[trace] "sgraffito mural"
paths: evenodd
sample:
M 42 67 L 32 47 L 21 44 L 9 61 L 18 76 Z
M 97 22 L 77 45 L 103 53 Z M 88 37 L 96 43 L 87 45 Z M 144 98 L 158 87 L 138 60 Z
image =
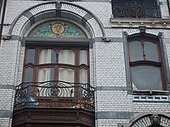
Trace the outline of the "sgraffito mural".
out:
M 39 25 L 32 30 L 29 35 L 29 37 L 36 38 L 86 38 L 86 36 L 84 32 L 77 26 L 68 22 L 59 20 L 55 21 L 49 21 Z

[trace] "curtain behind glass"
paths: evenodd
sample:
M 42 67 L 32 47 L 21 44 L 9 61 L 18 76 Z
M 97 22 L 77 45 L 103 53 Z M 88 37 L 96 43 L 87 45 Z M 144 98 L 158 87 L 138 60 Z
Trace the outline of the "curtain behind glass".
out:
M 83 64 L 87 65 L 87 50 L 80 50 L 80 65 Z
M 49 87 L 53 87 L 51 86 L 55 85 L 50 82 L 45 82 L 46 81 L 50 81 L 54 80 L 54 68 L 42 68 L 38 70 L 38 82 L 44 82 L 46 83 L 40 83 L 39 86 L 42 86 L 37 88 L 38 92 L 37 94 L 40 96 L 48 96 L 52 95 L 51 91 L 52 93 L 52 88 Z
M 50 49 L 45 49 L 41 50 L 39 57 L 39 64 L 46 64 L 55 63 L 56 61 L 56 55 L 54 50 Z M 42 82 L 55 80 L 54 79 L 54 68 L 39 68 L 38 71 L 38 82 Z M 47 88 L 50 87 L 54 84 L 47 82 L 45 83 L 41 83 L 40 86 L 42 87 L 38 87 L 38 92 L 39 96 L 49 96 L 53 93 L 51 93 L 51 88 Z
M 68 64 L 75 65 L 75 55 L 73 51 L 72 50 L 68 50 L 64 49 L 65 50 L 61 50 L 59 53 L 59 63 Z
M 74 71 L 73 69 L 63 68 L 59 68 L 59 81 L 64 81 L 69 83 L 65 83 L 61 82 L 57 85 L 62 88 L 59 88 L 59 91 L 58 96 L 65 97 L 73 97 L 74 95 L 74 87 L 73 89 L 74 84 L 70 84 L 70 83 L 74 83 Z
M 81 69 L 79 72 L 80 76 L 79 81 L 81 83 L 88 83 L 88 76 L 87 78 L 88 74 L 87 75 L 88 71 L 85 69 Z
M 39 60 L 39 64 L 43 64 L 52 63 L 56 63 L 56 54 L 54 50 L 50 49 L 43 49 L 40 53 Z

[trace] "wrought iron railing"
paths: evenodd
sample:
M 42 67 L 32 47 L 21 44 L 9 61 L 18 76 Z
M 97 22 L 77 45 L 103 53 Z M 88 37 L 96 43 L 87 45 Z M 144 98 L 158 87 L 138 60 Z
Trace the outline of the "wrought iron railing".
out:
M 92 111 L 94 111 L 94 88 L 92 87 L 88 84 L 80 84 L 71 83 L 60 81 L 48 81 L 46 82 L 32 82 L 22 83 L 16 87 L 15 102 L 14 106 L 14 110 L 16 110 L 29 107 L 30 108 L 80 108 Z
M 133 18 L 159 18 L 160 16 L 160 11 L 159 6 L 149 6 L 143 5 L 145 4 L 139 1 L 128 1 L 128 2 L 121 4 L 117 5 L 117 4 L 112 3 L 112 7 L 113 17 L 117 17 L 122 18 L 120 17 Z

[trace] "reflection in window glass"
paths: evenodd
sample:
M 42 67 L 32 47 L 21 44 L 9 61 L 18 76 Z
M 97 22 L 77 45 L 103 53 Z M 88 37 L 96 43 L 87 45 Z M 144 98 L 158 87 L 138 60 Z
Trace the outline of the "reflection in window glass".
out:
M 32 82 L 33 80 L 33 68 L 29 67 L 30 68 L 26 68 L 25 71 L 24 81 L 27 82 Z
M 80 65 L 83 64 L 87 65 L 87 50 L 80 50 Z
M 50 49 L 44 49 L 40 52 L 39 59 L 39 64 L 43 64 L 52 63 L 56 63 L 56 54 L 54 50 Z
M 130 59 L 130 61 L 134 61 L 143 60 L 143 52 L 141 44 L 139 41 L 133 41 L 135 42 L 130 42 L 129 45 Z
M 147 60 L 159 62 L 158 54 L 157 49 L 158 51 L 157 46 L 157 45 L 153 43 L 149 42 L 144 42 L 144 49 L 146 61 Z
M 151 66 L 137 66 L 135 67 L 131 67 L 132 81 L 132 86 L 134 90 L 161 90 L 162 88 L 162 84 L 161 77 L 160 68 Z
M 27 63 L 31 63 L 34 64 L 35 54 L 35 49 L 28 49 L 27 52 Z
M 59 53 L 59 63 L 67 64 L 71 64 L 74 65 L 75 63 L 75 55 L 73 51 L 72 50 L 68 50 L 64 49 L 66 50 L 61 50 Z

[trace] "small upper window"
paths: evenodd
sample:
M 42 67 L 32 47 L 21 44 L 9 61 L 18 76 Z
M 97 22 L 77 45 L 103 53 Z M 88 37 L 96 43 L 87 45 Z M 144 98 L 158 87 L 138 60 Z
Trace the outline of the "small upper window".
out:
M 129 0 L 131 1 L 123 0 L 112 0 L 112 9 L 113 15 L 114 17 L 118 17 L 122 18 L 120 17 L 133 18 L 156 18 L 160 17 L 160 11 L 158 3 L 160 3 L 156 0 Z
M 129 57 L 130 72 L 131 76 L 131 81 L 133 90 L 165 90 L 166 88 L 164 77 L 163 65 L 161 55 L 160 45 L 157 39 L 152 38 L 148 37 L 141 36 L 134 38 L 136 37 L 130 38 L 128 39 Z

